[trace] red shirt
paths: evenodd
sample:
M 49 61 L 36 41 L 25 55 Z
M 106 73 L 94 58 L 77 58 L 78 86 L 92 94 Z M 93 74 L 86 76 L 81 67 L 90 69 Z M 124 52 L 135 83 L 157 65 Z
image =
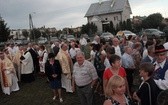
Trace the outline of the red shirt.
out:
M 111 70 L 109 69 L 111 68 L 107 68 L 104 72 L 103 77 L 103 79 L 108 80 L 113 76 L 113 74 Z M 118 74 L 120 76 L 124 78 L 125 76 L 126 78 L 126 73 L 124 68 L 122 67 L 120 67 Z

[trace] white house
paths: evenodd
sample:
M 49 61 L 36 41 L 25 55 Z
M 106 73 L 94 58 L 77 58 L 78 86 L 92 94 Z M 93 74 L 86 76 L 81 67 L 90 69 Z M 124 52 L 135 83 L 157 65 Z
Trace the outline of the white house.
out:
M 20 29 L 16 29 L 18 30 L 10 30 L 10 36 L 13 36 L 13 39 L 23 39 L 24 37 L 22 33 L 23 31 Z
M 117 23 L 118 25 L 121 20 L 122 22 L 128 20 L 126 19 L 130 19 L 130 15 L 132 14 L 131 8 L 128 0 L 115 0 L 101 1 L 101 0 L 97 3 L 95 3 L 91 4 L 91 5 L 88 10 L 86 14 L 85 13 L 85 17 L 87 17 L 88 22 L 91 23 L 91 22 L 95 24 L 97 26 L 98 30 L 99 33 L 103 32 L 103 25 L 109 24 L 111 20 L 113 23 L 114 27 L 116 27 Z

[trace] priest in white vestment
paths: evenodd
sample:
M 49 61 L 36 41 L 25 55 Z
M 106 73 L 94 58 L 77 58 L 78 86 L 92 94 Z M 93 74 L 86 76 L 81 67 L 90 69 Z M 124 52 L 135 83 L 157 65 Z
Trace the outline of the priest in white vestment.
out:
M 61 79 L 62 87 L 66 89 L 66 92 L 74 92 L 72 90 L 72 86 L 71 82 L 72 78 L 71 77 L 71 73 L 73 65 L 71 58 L 67 51 L 68 48 L 67 43 L 66 45 L 65 43 L 61 45 L 61 48 L 56 57 L 56 59 L 58 59 L 62 68 L 62 72 Z
M 22 56 L 22 52 L 23 46 L 21 46 L 20 45 L 19 50 L 18 49 L 14 57 L 13 58 L 12 62 L 14 63 L 15 68 L 17 76 L 20 82 L 21 80 L 21 66 L 20 57 Z
M 11 60 L 7 58 L 4 54 L 3 50 L 0 50 L 0 69 L 1 85 L 3 93 L 8 94 L 6 95 L 11 95 L 9 94 L 13 91 L 17 91 L 19 90 L 18 81 L 14 67 L 14 66 Z
M 24 49 L 23 47 L 23 51 L 24 51 L 22 56 L 20 57 L 21 63 L 21 81 L 27 83 L 29 83 L 35 80 L 33 73 L 34 69 L 32 56 L 31 55 L 29 51 L 25 51 L 27 50 L 26 46 Z

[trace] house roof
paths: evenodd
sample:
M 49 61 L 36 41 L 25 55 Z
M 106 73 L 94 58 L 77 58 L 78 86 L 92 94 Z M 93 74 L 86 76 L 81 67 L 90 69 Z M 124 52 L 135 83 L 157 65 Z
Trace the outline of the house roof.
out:
M 91 4 L 91 5 L 86 14 L 85 13 L 85 17 L 94 16 L 104 14 L 114 13 L 118 12 L 122 12 L 127 4 L 129 9 L 130 9 L 130 13 L 132 13 L 131 10 L 128 0 L 110 0 L 108 1 L 104 1 L 100 3 L 98 2 L 99 3 L 95 3 Z

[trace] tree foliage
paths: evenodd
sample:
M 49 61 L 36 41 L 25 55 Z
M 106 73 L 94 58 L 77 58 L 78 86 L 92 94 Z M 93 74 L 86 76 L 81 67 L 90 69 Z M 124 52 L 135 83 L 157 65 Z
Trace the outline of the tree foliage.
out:
M 150 15 L 148 17 L 142 21 L 142 27 L 145 28 L 158 28 L 160 25 L 163 19 L 162 15 L 159 13 L 155 13 Z
M 113 34 L 115 34 L 115 29 L 112 21 L 110 21 L 110 26 L 109 24 L 110 28 L 109 32 Z
M 22 33 L 25 38 L 26 38 L 30 35 L 29 34 L 27 30 L 23 30 L 23 32 Z
M 82 25 L 81 33 L 84 34 L 86 33 L 87 34 L 91 36 L 92 35 L 96 33 L 97 31 L 97 26 L 95 24 L 91 23 L 87 23 L 86 25 Z
M 127 28 L 127 26 L 126 21 L 123 21 L 122 24 L 122 30 L 126 30 Z
M 9 27 L 7 27 L 7 23 L 5 23 L 5 22 L 0 16 L 0 42 L 4 42 L 7 41 L 8 38 L 10 33 Z
M 132 31 L 132 23 L 130 19 L 127 19 L 126 24 L 127 25 L 126 29 Z
M 132 31 L 132 23 L 130 19 L 125 20 L 127 21 L 119 22 L 120 23 L 116 25 L 115 33 L 116 32 L 118 32 L 120 30 L 128 30 Z
M 31 29 L 30 39 L 34 40 L 35 41 L 41 36 L 41 32 L 37 29 L 33 29 L 32 31 Z

